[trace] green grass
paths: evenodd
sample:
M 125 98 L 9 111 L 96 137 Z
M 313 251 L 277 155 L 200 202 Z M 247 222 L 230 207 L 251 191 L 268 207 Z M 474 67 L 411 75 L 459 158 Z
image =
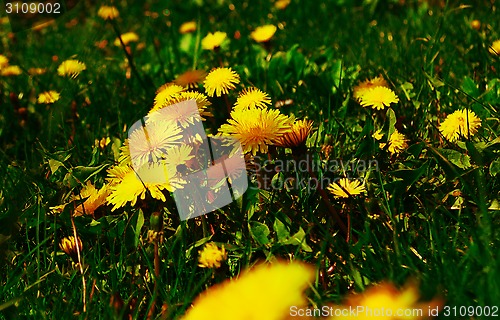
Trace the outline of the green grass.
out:
M 115 162 L 114 152 L 127 135 L 126 129 L 150 110 L 156 89 L 188 69 L 197 68 L 208 71 L 222 62 L 238 72 L 244 86 L 253 85 L 267 92 L 274 102 L 293 98 L 293 104 L 281 107 L 282 113 L 313 119 L 316 132 L 308 141 L 308 152 L 318 159 L 322 144 L 332 145 L 331 158 L 355 164 L 360 160 L 377 160 L 379 168 L 365 171 L 368 195 L 347 201 L 329 200 L 344 221 L 350 216 L 352 237 L 348 244 L 317 190 L 248 191 L 242 200 L 201 218 L 180 222 L 171 197 L 164 207 L 151 200 L 111 212 L 111 206 L 100 207 L 98 221 L 86 216 L 73 219 L 83 241 L 84 277 L 86 284 L 87 318 L 116 318 L 129 312 L 142 319 L 153 300 L 154 248 L 147 240 L 150 214 L 160 207 L 165 217 L 164 242 L 159 246 L 160 271 L 155 317 L 159 317 L 162 304 L 168 305 L 166 318 L 179 318 L 200 292 L 263 260 L 278 258 L 308 261 L 319 270 L 308 294 L 312 305 L 340 303 L 347 293 L 387 279 L 401 286 L 409 279 L 418 279 L 424 300 L 441 295 L 449 306 L 493 306 L 500 302 L 500 212 L 487 209 L 500 195 L 498 175 L 499 149 L 500 58 L 489 53 L 487 48 L 500 37 L 500 14 L 494 1 L 464 1 L 462 7 L 452 1 L 442 5 L 408 1 L 403 5 L 396 1 L 294 1 L 283 11 L 275 9 L 270 1 L 238 1 L 231 10 L 227 1 L 199 0 L 199 4 L 180 1 L 122 1 L 115 3 L 121 14 L 115 25 L 120 32 L 135 31 L 144 47 L 131 46 L 134 63 L 140 76 L 125 77 L 123 48 L 113 46 L 116 35 L 112 25 L 96 17 L 97 7 L 83 3 L 41 31 L 28 30 L 8 36 L 8 24 L 2 25 L 0 52 L 25 70 L 36 66 L 49 69 L 41 76 L 0 77 L 0 319 L 21 318 L 66 318 L 83 312 L 82 274 L 58 247 L 61 238 L 73 234 L 69 208 L 59 215 L 49 214 L 49 208 L 61 204 L 68 195 L 81 189 L 86 178 L 100 186 L 105 182 L 107 168 Z M 363 108 L 352 98 L 352 91 L 359 81 L 382 74 L 401 100 L 393 109 L 396 116 Z M 446 115 L 460 108 L 471 108 L 483 121 L 478 134 L 461 144 L 449 143 L 439 134 L 438 125 Z M 207 240 L 226 244 L 230 257 L 223 267 L 214 271 L 198 268 L 197 252 Z M 410 139 L 409 148 L 396 157 L 381 149 L 371 136 L 375 128 L 394 129 L 394 125 Z M 249 38 L 250 32 L 257 26 L 270 23 L 279 26 L 269 53 Z M 218 54 L 201 50 L 199 40 L 212 31 L 226 31 L 231 42 Z M 57 76 L 59 63 L 74 56 L 88 66 L 75 81 Z M 36 103 L 36 96 L 47 89 L 61 91 L 61 100 L 49 107 Z M 178 34 L 180 23 L 192 20 L 198 21 L 198 31 L 188 37 Z M 278 227 L 292 235 L 304 230 L 303 243 L 288 243 L 279 237 Z M 225 121 L 223 100 L 212 100 L 217 125 Z M 318 170 L 317 175 L 331 178 L 345 174 L 356 177 L 358 172 Z M 110 137 L 113 143 L 103 150 L 93 147 L 95 139 Z M 458 190 L 464 200 L 462 209 L 452 209 Z M 63 166 L 53 173 L 48 160 L 60 160 Z M 272 154 L 279 159 L 293 159 L 282 149 Z M 481 30 L 473 30 L 470 24 L 475 18 L 482 22 Z M 310 179 L 308 172 L 292 172 L 299 179 Z M 97 49 L 96 41 L 108 40 L 105 49 Z M 215 133 L 218 127 L 207 121 L 207 130 Z M 111 301 L 123 301 L 123 307 L 110 307 Z M 157 18 L 145 15 L 146 11 L 159 13 Z M 73 19 L 79 22 L 72 27 L 65 25 Z M 239 41 L 232 36 L 237 30 L 241 35 Z M 28 108 L 20 115 L 18 108 Z M 325 275 L 331 265 L 335 270 Z M 235 101 L 236 91 L 229 98 Z

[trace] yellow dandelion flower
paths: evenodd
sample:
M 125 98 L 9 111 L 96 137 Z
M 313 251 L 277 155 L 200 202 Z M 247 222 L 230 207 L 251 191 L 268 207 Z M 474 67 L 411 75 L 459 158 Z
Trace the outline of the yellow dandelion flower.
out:
M 203 38 L 201 44 L 203 49 L 208 50 L 214 50 L 219 48 L 226 39 L 228 35 L 224 32 L 220 32 L 218 31 L 214 33 L 208 33 L 207 36 Z
M 191 33 L 195 31 L 196 31 L 197 25 L 195 21 L 190 21 L 184 23 L 180 26 L 179 31 L 182 34 Z
M 134 32 L 128 32 L 126 33 L 125 33 L 120 36 L 124 45 L 127 45 L 131 43 L 131 42 L 135 42 L 139 41 L 139 36 Z M 121 46 L 120 38 L 117 37 L 114 42 L 114 45 L 117 46 Z
M 156 91 L 156 95 L 154 100 L 154 104 L 152 110 L 153 111 L 159 110 L 160 109 L 166 104 L 170 104 L 171 100 L 171 98 L 177 94 L 186 90 L 183 86 L 177 85 L 178 84 L 167 83 L 162 86 Z
M 221 266 L 221 262 L 225 261 L 227 258 L 227 253 L 223 244 L 220 249 L 214 242 L 210 242 L 205 245 L 202 251 L 199 252 L 199 266 L 203 268 L 218 268 Z
M 9 62 L 8 58 L 5 56 L 0 54 L 0 69 L 2 69 L 4 67 L 8 66 Z
M 342 178 L 337 181 L 330 184 L 327 189 L 334 195 L 334 198 L 348 198 L 366 192 L 365 186 L 361 182 L 360 180 L 351 180 L 347 178 Z
M 360 99 L 360 104 L 364 107 L 371 107 L 374 109 L 383 110 L 386 106 L 390 106 L 391 103 L 398 103 L 399 99 L 395 93 L 391 89 L 381 86 L 377 86 L 370 89 L 363 93 Z
M 118 16 L 119 18 L 119 12 L 116 7 L 112 6 L 101 6 L 98 11 L 98 16 L 105 20 L 112 20 L 117 18 Z
M 171 121 L 153 121 L 149 122 L 146 122 L 146 126 L 137 128 L 129 134 L 128 145 L 132 162 L 134 166 L 139 168 L 148 163 L 156 162 L 163 158 L 168 149 L 179 144 L 182 137 L 181 132 L 181 128 Z
M 13 66 L 6 66 L 0 69 L 0 72 L 2 76 L 17 76 L 21 74 L 22 74 L 22 70 L 19 66 L 15 65 L 11 65 Z
M 306 140 L 312 129 L 313 121 L 307 120 L 296 120 L 291 127 L 291 130 L 283 135 L 282 137 L 278 138 L 275 144 L 276 145 L 281 147 L 292 148 L 298 147 L 305 144 Z
M 208 96 L 213 97 L 215 94 L 218 98 L 223 94 L 228 94 L 229 90 L 234 89 L 236 84 L 240 83 L 240 79 L 238 74 L 230 68 L 225 68 L 221 67 L 213 70 L 209 73 L 205 79 L 204 84 Z
M 388 84 L 386 80 L 381 76 L 377 76 L 377 77 L 370 79 L 368 79 L 360 83 L 354 88 L 353 97 L 358 100 L 360 100 L 361 96 L 368 90 L 377 86 L 388 87 Z
M 314 273 L 313 269 L 307 265 L 297 262 L 289 263 L 277 262 L 270 265 L 260 265 L 242 274 L 237 279 L 228 280 L 223 283 L 210 288 L 198 297 L 182 319 L 187 320 L 210 319 L 226 320 L 243 319 L 276 320 L 284 319 L 284 315 L 289 314 L 291 306 L 301 307 L 306 305 L 307 301 L 303 293 L 313 279 Z
M 489 49 L 489 51 L 490 53 L 495 55 L 500 56 L 500 39 L 495 41 L 494 41 Z
M 76 78 L 80 73 L 82 71 L 86 70 L 86 65 L 82 62 L 78 60 L 70 59 L 71 60 L 66 60 L 61 63 L 57 69 L 58 75 L 63 76 L 69 76 L 72 78 Z
M 206 76 L 206 72 L 202 70 L 189 70 L 178 76 L 173 82 L 177 85 L 182 87 L 186 87 L 190 89 L 194 89 L 197 88 L 198 84 L 202 82 L 205 78 Z
M 290 131 L 295 119 L 282 114 L 277 110 L 262 109 L 256 108 L 249 109 L 240 109 L 231 111 L 231 119 L 228 120 L 228 124 L 223 124 L 218 131 L 223 135 L 228 135 L 240 141 L 242 148 L 245 153 L 250 152 L 254 155 L 259 151 L 265 153 L 268 149 L 268 145 L 273 145 L 285 134 Z
M 251 34 L 251 38 L 255 41 L 260 43 L 261 42 L 266 42 L 270 40 L 273 36 L 277 30 L 277 27 L 273 25 L 263 25 L 265 26 L 260 26 L 255 29 Z
M 239 95 L 236 102 L 234 107 L 235 109 L 246 108 L 252 108 L 254 107 L 265 108 L 267 104 L 268 106 L 271 105 L 271 100 L 268 94 L 255 87 L 251 87 L 251 88 L 242 90 Z
M 399 153 L 401 152 L 408 147 L 407 143 L 408 141 L 405 136 L 405 135 L 397 131 L 399 130 L 395 130 L 391 135 L 388 142 L 388 149 L 391 154 Z
M 382 318 L 388 320 L 408 320 L 427 319 L 431 316 L 427 314 L 427 310 L 438 308 L 438 311 L 442 306 L 444 302 L 440 299 L 434 299 L 428 302 L 420 302 L 419 290 L 415 284 L 409 284 L 401 290 L 397 289 L 393 284 L 385 282 L 371 287 L 364 292 L 359 294 L 352 294 L 343 305 L 333 307 L 333 314 L 337 314 L 336 310 L 348 309 L 359 310 L 359 307 L 363 307 L 363 310 L 384 310 Z M 328 318 L 338 320 L 356 319 L 363 320 L 374 319 L 373 313 L 367 312 L 360 312 L 353 315 L 340 312 L 338 316 Z M 402 316 L 400 312 L 408 310 L 425 310 L 421 313 L 409 313 L 405 312 Z
M 79 239 L 78 237 L 76 242 L 74 236 L 69 236 L 64 238 L 63 238 L 59 244 L 59 247 L 76 262 L 78 261 L 78 250 L 80 251 L 81 252 L 83 247 L 80 238 Z M 78 242 L 78 249 L 77 248 L 77 240 Z
M 40 104 L 51 104 L 59 100 L 60 98 L 60 94 L 57 92 L 53 90 L 51 90 L 39 94 L 37 101 Z
M 378 130 L 372 134 L 372 136 L 375 140 L 379 141 L 377 140 L 381 140 L 384 134 L 382 133 L 382 129 L 380 129 Z
M 165 164 L 171 166 L 176 169 L 178 165 L 185 165 L 189 161 L 195 157 L 193 154 L 193 148 L 191 145 L 184 144 L 176 146 L 171 148 L 167 151 L 167 155 L 166 157 Z
M 105 200 L 114 207 L 110 210 L 113 211 L 128 204 L 134 206 L 139 198 L 145 200 L 147 193 L 151 194 L 152 198 L 165 202 L 166 198 L 162 191 L 167 190 L 171 192 L 177 188 L 181 188 L 183 181 L 175 177 L 173 172 L 168 172 L 171 166 L 158 165 L 144 166 L 135 171 L 130 165 L 123 165 L 115 166 L 108 170 L 108 178 L 110 194 Z M 155 182 L 147 182 L 149 181 L 157 181 Z
M 171 95 L 162 105 L 156 108 L 153 107 L 149 113 L 151 119 L 158 120 L 162 120 L 158 117 L 166 115 L 158 113 L 157 115 L 152 115 L 157 111 L 172 105 L 185 101 L 191 100 L 195 100 L 198 107 L 198 114 L 202 116 L 201 120 L 205 120 L 203 117 L 205 116 L 210 117 L 214 115 L 205 109 L 212 104 L 208 99 L 207 96 L 200 92 L 192 91 L 184 91 L 179 93 Z M 170 115 L 169 118 L 178 122 L 182 122 L 181 127 L 185 127 L 185 122 L 181 118 L 177 118 L 173 119 Z M 193 114 L 194 118 L 198 115 Z
M 95 210 L 105 203 L 106 199 L 109 194 L 109 190 L 106 184 L 98 191 L 93 184 L 88 180 L 86 186 L 81 190 L 79 194 L 75 194 L 71 197 L 73 201 L 77 201 L 85 199 L 85 201 L 77 206 L 72 214 L 75 216 L 90 215 L 94 215 Z
M 280 0 L 276 1 L 274 5 L 277 9 L 282 10 L 283 10 L 290 4 L 291 0 Z
M 476 134 L 478 130 L 481 125 L 481 119 L 477 117 L 473 111 L 466 109 L 461 109 L 463 110 L 458 110 L 447 116 L 445 120 L 441 123 L 439 129 L 441 133 L 448 140 L 452 142 L 457 141 L 461 137 L 470 137 Z
M 472 29 L 477 30 L 479 30 L 481 27 L 481 22 L 479 20 L 475 19 L 476 20 L 471 21 L 471 25 Z
M 43 68 L 32 68 L 28 69 L 28 74 L 32 76 L 41 75 L 46 73 L 47 69 Z

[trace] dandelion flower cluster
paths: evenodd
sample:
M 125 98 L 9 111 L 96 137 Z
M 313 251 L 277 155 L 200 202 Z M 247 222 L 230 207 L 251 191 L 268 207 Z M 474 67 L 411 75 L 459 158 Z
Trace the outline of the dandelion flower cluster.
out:
M 58 75 L 63 76 L 69 76 L 73 78 L 76 78 L 82 71 L 86 70 L 86 65 L 82 62 L 78 60 L 70 59 L 71 60 L 66 60 L 61 63 L 57 69 Z
M 248 109 L 238 109 L 231 112 L 231 119 L 229 119 L 227 124 L 223 124 L 218 131 L 223 135 L 230 135 L 241 142 L 244 153 L 251 152 L 254 156 L 258 152 L 267 152 L 268 146 L 274 144 L 285 134 L 291 130 L 292 125 L 295 121 L 294 117 L 289 117 L 280 113 L 279 110 L 271 110 L 263 108 L 252 108 Z
M 452 142 L 456 141 L 462 136 L 467 137 L 475 135 L 481 125 L 481 119 L 477 117 L 473 111 L 466 109 L 461 109 L 463 110 L 458 110 L 447 116 L 445 120 L 441 123 L 439 129 L 442 135 L 448 140 Z
M 98 11 L 98 16 L 105 20 L 111 20 L 115 19 L 119 16 L 119 12 L 116 7 L 112 6 L 101 6 Z
M 205 268 L 218 268 L 221 266 L 221 262 L 225 261 L 227 258 L 227 253 L 223 244 L 220 249 L 214 242 L 211 242 L 206 244 L 202 251 L 199 252 L 199 266 Z
M 39 94 L 37 101 L 40 104 L 52 104 L 59 100 L 60 98 L 60 94 L 57 92 L 53 90 L 51 90 Z
M 255 87 L 251 87 L 251 88 L 243 90 L 239 95 L 235 104 L 235 109 L 246 108 L 251 108 L 256 107 L 263 108 L 271 104 L 271 100 L 268 94 Z
M 386 87 L 380 86 L 375 86 L 375 87 L 368 89 L 361 94 L 360 100 L 360 104 L 364 107 L 372 107 L 370 108 L 381 110 L 393 103 L 398 103 L 399 99 L 395 93 L 390 89 Z
M 365 186 L 358 180 L 351 180 L 347 178 L 342 178 L 338 181 L 330 184 L 327 189 L 332 193 L 335 198 L 348 198 L 366 192 Z
M 214 33 L 208 33 L 208 35 L 203 38 L 201 44 L 203 49 L 208 50 L 214 50 L 219 48 L 227 37 L 227 34 L 224 32 L 220 32 L 218 31 Z
M 166 104 L 170 104 L 172 97 L 186 90 L 185 89 L 184 87 L 176 84 L 168 83 L 159 88 L 156 92 L 156 95 L 154 99 L 154 104 L 152 110 L 153 111 L 159 110 L 160 109 Z
M 269 41 L 274 35 L 277 30 L 277 27 L 273 25 L 263 25 L 265 26 L 260 26 L 256 28 L 252 33 L 251 31 L 251 38 L 255 41 L 260 43 Z
M 213 70 L 209 73 L 205 79 L 204 84 L 207 95 L 211 97 L 215 96 L 219 97 L 223 94 L 227 94 L 230 90 L 235 88 L 235 85 L 239 83 L 240 81 L 239 75 L 229 67 L 221 67 Z
M 182 319 L 186 320 L 209 319 L 227 320 L 242 319 L 277 320 L 281 320 L 289 311 L 291 306 L 304 306 L 307 302 L 303 293 L 314 276 L 313 269 L 304 264 L 296 262 L 291 263 L 277 262 L 270 265 L 260 265 L 241 275 L 236 280 L 228 280 L 223 283 L 210 288 L 198 297 Z

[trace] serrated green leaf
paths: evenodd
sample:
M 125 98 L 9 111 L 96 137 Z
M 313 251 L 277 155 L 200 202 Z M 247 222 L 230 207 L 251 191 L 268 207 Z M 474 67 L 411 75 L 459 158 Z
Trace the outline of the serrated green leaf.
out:
M 64 165 L 61 161 L 53 159 L 49 159 L 48 161 L 51 173 L 53 174 L 58 171 L 58 170 L 60 167 L 64 167 Z

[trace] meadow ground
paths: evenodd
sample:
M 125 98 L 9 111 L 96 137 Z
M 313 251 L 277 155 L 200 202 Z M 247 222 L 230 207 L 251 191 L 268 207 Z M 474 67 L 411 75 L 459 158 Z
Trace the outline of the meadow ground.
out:
M 45 318 L 256 319 L 288 319 L 311 318 L 308 313 L 321 308 L 323 319 L 354 318 L 336 311 L 360 306 L 384 313 L 386 319 L 420 319 L 439 309 L 439 318 L 472 319 L 500 316 L 500 173 L 499 109 L 500 105 L 500 12 L 496 1 L 308 1 L 304 0 L 248 1 L 204 0 L 186 1 L 120 1 L 98 4 L 68 1 L 63 7 L 77 5 L 49 24 L 31 26 L 31 16 L 0 13 L 0 318 Z M 188 176 L 215 164 L 203 161 L 202 135 L 235 138 L 242 145 L 219 143 L 225 164 L 245 161 L 247 170 L 231 170 L 230 176 L 190 182 Z M 249 183 L 245 193 L 232 203 L 200 217 L 182 220 L 175 196 L 184 190 L 192 191 L 207 206 L 218 202 L 226 185 L 234 186 Z M 147 180 L 136 167 L 156 161 L 168 172 L 168 181 Z M 177 104 L 194 98 L 205 130 L 195 131 L 201 124 L 198 112 L 188 113 Z M 423 316 L 399 318 L 386 311 L 423 309 Z M 139 128 L 128 137 L 130 127 L 147 115 L 145 136 Z M 378 315 L 359 313 L 357 319 L 376 319 Z M 186 191 L 186 209 L 194 207 Z

